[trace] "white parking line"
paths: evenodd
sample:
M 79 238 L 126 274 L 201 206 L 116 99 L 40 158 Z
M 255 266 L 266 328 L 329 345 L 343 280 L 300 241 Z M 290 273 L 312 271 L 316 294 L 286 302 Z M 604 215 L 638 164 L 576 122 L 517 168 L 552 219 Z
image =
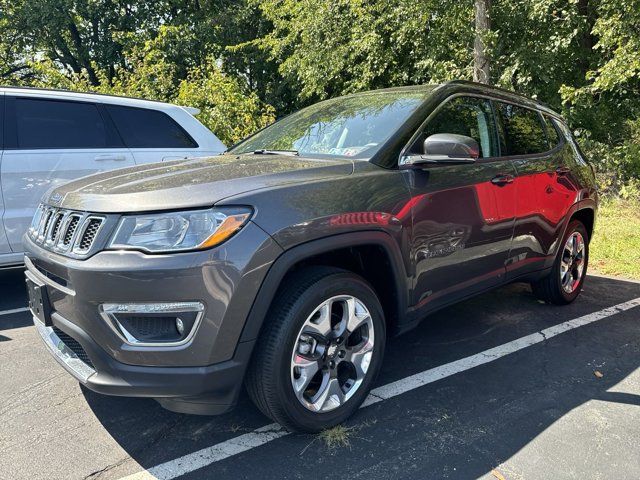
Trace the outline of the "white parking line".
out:
M 640 306 L 640 296 L 638 298 L 582 316 L 523 337 L 468 357 L 433 368 L 374 389 L 363 404 L 362 408 L 399 395 L 436 381 L 490 362 L 568 331 L 603 319 L 624 311 Z M 170 480 L 216 462 L 265 444 L 289 434 L 277 424 L 270 424 L 243 435 L 231 439 L 125 477 L 121 480 Z
M 18 308 L 9 310 L 1 311 L 0 312 L 0 316 L 5 315 L 13 314 L 16 313 L 25 312 L 29 310 L 29 309 L 25 307 L 23 308 Z

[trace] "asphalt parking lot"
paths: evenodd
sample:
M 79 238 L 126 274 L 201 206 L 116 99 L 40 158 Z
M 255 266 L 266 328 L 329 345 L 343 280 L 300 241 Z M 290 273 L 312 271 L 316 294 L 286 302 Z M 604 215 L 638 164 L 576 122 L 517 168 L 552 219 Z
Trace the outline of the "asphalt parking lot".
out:
M 104 397 L 81 388 L 49 355 L 32 325 L 20 271 L 0 272 L 0 479 L 152 478 L 358 478 L 418 478 L 559 479 L 640 478 L 640 283 L 590 276 L 580 300 L 564 308 L 538 303 L 526 285 L 516 283 L 436 313 L 415 330 L 389 342 L 375 403 L 363 408 L 335 435 L 315 436 L 283 433 L 271 424 L 243 397 L 237 410 L 220 417 L 187 416 L 166 412 L 154 400 Z

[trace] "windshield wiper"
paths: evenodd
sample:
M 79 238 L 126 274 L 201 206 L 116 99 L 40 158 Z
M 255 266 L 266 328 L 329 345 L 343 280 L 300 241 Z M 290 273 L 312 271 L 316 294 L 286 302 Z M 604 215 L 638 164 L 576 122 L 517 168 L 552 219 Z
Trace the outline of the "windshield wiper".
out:
M 264 149 L 254 150 L 253 154 L 264 155 L 283 155 L 298 156 L 299 152 L 296 150 L 274 150 Z

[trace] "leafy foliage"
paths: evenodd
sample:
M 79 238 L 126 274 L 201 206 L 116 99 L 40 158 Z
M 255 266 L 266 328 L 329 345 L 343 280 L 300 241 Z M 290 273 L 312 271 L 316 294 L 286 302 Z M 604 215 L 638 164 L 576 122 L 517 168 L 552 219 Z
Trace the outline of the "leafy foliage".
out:
M 414 1 L 354 0 L 321 1 L 311 0 L 264 0 L 259 3 L 264 14 L 273 24 L 273 29 L 263 40 L 261 44 L 279 65 L 281 74 L 299 89 L 299 98 L 302 102 L 327 98 L 342 94 L 383 87 L 424 83 L 455 78 L 469 78 L 471 74 L 470 46 L 473 41 L 473 32 L 469 28 L 473 18 L 472 10 L 464 2 L 432 0 Z
M 472 78 L 474 34 L 474 5 L 472 1 L 444 0 L 188 0 L 0 0 L 0 78 L 3 83 L 98 91 L 192 104 L 202 108 L 201 119 L 228 144 L 272 121 L 276 111 L 280 116 L 316 101 L 358 91 L 393 86 L 439 82 L 456 78 Z M 637 196 L 640 172 L 640 0 L 531 0 L 527 2 L 491 1 L 491 30 L 481 38 L 491 59 L 492 83 L 538 98 L 565 114 L 591 160 L 598 166 L 602 187 L 610 193 Z
M 264 104 L 260 101 L 255 93 L 247 93 L 242 90 L 237 80 L 221 72 L 215 65 L 213 61 L 209 61 L 203 66 L 191 70 L 187 79 L 181 82 L 176 100 L 180 104 L 198 107 L 202 112 L 198 118 L 214 132 L 226 145 L 231 145 L 271 123 L 275 120 L 273 107 Z

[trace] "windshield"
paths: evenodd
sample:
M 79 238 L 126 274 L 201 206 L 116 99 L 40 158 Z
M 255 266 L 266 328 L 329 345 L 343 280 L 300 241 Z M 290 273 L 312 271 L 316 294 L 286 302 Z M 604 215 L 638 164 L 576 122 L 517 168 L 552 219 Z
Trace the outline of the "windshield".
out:
M 248 153 L 289 152 L 307 156 L 330 157 L 347 157 L 368 158 L 374 155 L 378 150 L 425 99 L 430 91 L 421 89 L 410 91 L 379 91 L 328 100 L 303 109 L 288 116 L 252 136 L 234 148 L 229 152 L 236 154 Z

